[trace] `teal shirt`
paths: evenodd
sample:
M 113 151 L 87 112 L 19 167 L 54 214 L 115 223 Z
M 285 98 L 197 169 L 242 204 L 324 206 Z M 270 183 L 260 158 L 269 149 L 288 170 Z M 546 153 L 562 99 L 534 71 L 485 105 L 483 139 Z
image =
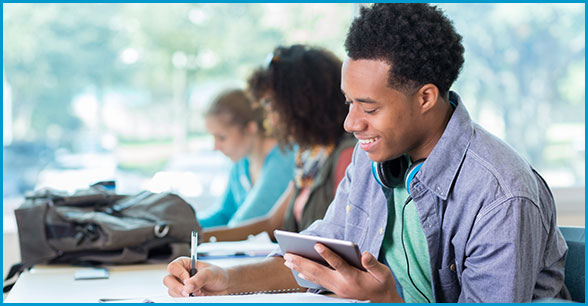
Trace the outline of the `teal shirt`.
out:
M 428 248 L 426 238 L 423 231 L 414 201 L 411 201 L 406 207 L 404 213 L 404 244 L 409 262 L 409 272 L 407 269 L 405 253 L 401 241 L 401 233 L 402 209 L 408 196 L 406 188 L 400 186 L 392 191 L 388 190 L 384 190 L 388 203 L 388 221 L 382 246 L 388 265 L 393 272 L 397 281 L 402 288 L 402 294 L 405 302 L 412 303 L 426 303 L 427 301 L 419 292 L 412 283 L 408 276 L 408 272 L 418 288 L 431 302 L 434 301 L 432 293 L 431 278 Z
M 263 216 L 269 212 L 286 189 L 289 183 L 293 179 L 295 166 L 294 151 L 290 150 L 281 151 L 279 146 L 275 146 L 268 154 L 265 159 L 261 173 L 254 185 L 252 185 L 249 170 L 249 159 L 246 157 L 236 162 L 232 167 L 229 174 L 228 184 L 221 201 L 211 208 L 204 211 L 198 219 L 203 228 L 225 225 L 233 226 L 244 221 L 257 217 Z

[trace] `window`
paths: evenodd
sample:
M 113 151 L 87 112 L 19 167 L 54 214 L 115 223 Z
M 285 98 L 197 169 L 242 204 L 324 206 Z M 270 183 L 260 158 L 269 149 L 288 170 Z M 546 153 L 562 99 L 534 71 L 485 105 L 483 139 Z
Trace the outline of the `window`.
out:
M 49 187 L 72 191 L 104 179 L 116 179 L 118 192 L 133 193 L 146 188 L 154 191 L 171 190 L 182 194 L 196 206 L 206 207 L 222 194 L 230 161 L 220 153 L 212 151 L 212 138 L 206 134 L 201 114 L 210 99 L 222 89 L 231 86 L 245 86 L 244 80 L 255 67 L 262 65 L 268 54 L 279 44 L 306 43 L 323 46 L 343 56 L 343 41 L 353 13 L 353 4 L 66 4 L 4 4 L 4 193 L 5 215 L 21 202 L 23 193 L 34 188 Z
M 585 4 L 489 4 L 483 4 L 438 4 L 453 21 L 458 32 L 462 35 L 465 48 L 465 64 L 453 89 L 459 92 L 474 120 L 512 146 L 538 170 L 552 188 L 558 209 L 558 220 L 559 224 L 584 225 L 585 143 Z
M 323 46 L 344 57 L 343 43 L 348 26 L 359 4 L 246 4 L 242 3 L 224 4 L 141 4 L 5 3 L 4 8 L 4 60 L 3 83 L 4 114 L 3 183 L 5 217 L 21 200 L 25 190 L 46 186 L 72 191 L 99 180 L 116 179 L 118 191 L 131 193 L 143 189 L 176 191 L 204 208 L 222 193 L 229 161 L 219 153 L 212 151 L 212 139 L 205 132 L 201 113 L 213 95 L 227 86 L 244 86 L 244 80 L 254 67 L 263 64 L 267 54 L 278 44 L 306 43 Z M 483 126 L 509 143 L 540 171 L 554 190 L 560 211 L 578 216 L 584 210 L 585 148 L 585 27 L 584 4 L 440 4 L 464 38 L 466 63 L 453 89 L 460 93 L 473 118 Z M 580 217 L 566 222 L 584 225 L 583 212 Z

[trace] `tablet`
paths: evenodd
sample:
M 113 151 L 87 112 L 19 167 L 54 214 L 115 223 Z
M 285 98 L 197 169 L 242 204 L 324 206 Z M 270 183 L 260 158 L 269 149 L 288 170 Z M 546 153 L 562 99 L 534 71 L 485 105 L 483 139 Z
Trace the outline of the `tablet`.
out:
M 363 271 L 365 271 L 361 264 L 361 254 L 359 249 L 355 243 L 348 241 L 300 234 L 298 233 L 278 230 L 274 230 L 274 235 L 281 249 L 285 253 L 292 253 L 307 258 L 324 265 L 329 266 L 327 262 L 315 251 L 314 246 L 318 241 L 336 253 L 351 265 Z M 298 277 L 298 272 L 291 270 L 298 284 L 303 287 L 311 288 L 327 290 L 324 288 L 311 282 Z

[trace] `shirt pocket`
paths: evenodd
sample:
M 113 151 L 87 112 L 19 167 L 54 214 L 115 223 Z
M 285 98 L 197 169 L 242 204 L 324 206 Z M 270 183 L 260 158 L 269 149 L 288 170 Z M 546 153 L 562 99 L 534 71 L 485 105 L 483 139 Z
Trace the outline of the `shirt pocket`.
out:
M 461 287 L 457 275 L 455 262 L 448 266 L 438 269 L 439 283 L 441 290 L 441 296 L 437 296 L 437 300 L 448 301 L 457 301 L 461 291 Z
M 363 209 L 358 206 L 351 203 L 348 203 L 345 208 L 345 240 L 352 241 L 356 243 L 361 248 L 365 240 L 367 232 L 367 226 L 369 222 L 369 215 Z

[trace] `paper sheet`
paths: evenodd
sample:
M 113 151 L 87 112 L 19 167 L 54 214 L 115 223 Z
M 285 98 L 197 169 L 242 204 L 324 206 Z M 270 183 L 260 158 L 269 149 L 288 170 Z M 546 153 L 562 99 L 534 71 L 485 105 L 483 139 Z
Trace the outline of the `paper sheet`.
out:
M 188 297 L 176 298 L 168 296 L 162 296 L 123 300 L 109 301 L 107 302 L 126 303 L 136 303 L 140 302 L 147 303 L 350 303 L 365 302 L 351 299 L 346 299 L 305 292 L 303 293 L 280 293 L 266 294 L 234 295 L 207 296 L 195 297 Z
M 246 240 L 240 241 L 227 241 L 202 243 L 198 247 L 198 256 L 204 260 L 208 257 L 218 257 L 239 255 L 250 256 L 263 256 L 268 254 L 274 250 L 278 245 L 277 243 L 273 243 L 266 232 L 263 232 Z

